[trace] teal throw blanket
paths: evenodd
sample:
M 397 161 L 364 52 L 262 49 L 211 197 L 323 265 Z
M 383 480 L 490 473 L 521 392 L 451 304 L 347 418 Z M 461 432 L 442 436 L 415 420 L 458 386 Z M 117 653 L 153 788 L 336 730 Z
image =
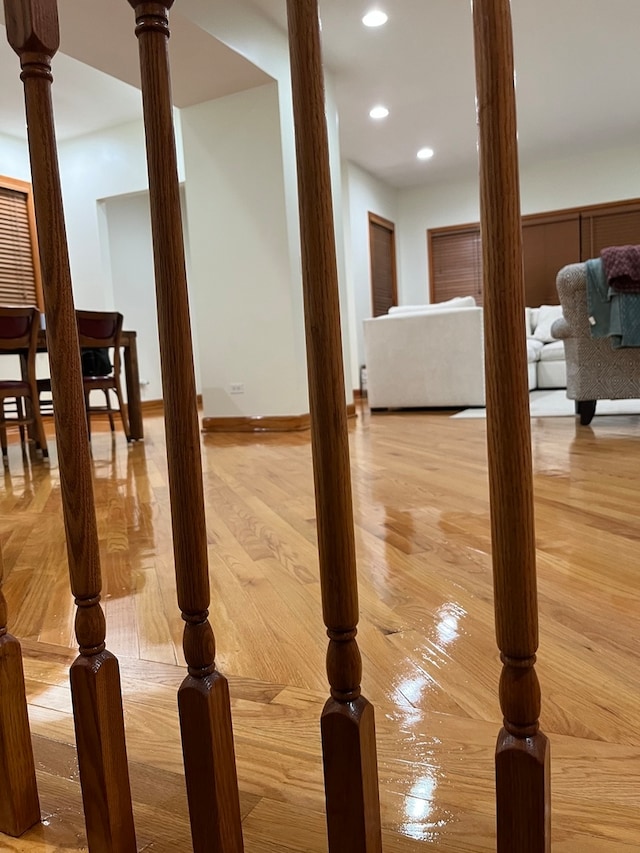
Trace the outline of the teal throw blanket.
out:
M 610 337 L 613 348 L 631 347 L 640 346 L 640 293 L 619 293 L 609 287 L 603 268 L 602 262 L 600 258 L 586 261 L 587 295 L 587 304 L 591 334 L 592 338 Z

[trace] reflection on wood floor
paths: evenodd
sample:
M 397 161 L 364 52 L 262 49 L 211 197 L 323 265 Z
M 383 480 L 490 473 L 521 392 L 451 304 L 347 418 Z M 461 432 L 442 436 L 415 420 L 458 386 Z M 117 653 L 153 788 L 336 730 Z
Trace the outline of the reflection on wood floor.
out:
M 495 849 L 492 753 L 500 722 L 497 694 L 499 663 L 494 641 L 484 420 L 452 420 L 444 414 L 369 415 L 365 409 L 350 428 L 361 600 L 360 643 L 364 664 L 363 690 L 376 707 L 383 823 L 386 853 L 409 853 L 433 846 L 445 853 L 473 853 Z M 542 639 L 538 667 L 543 693 L 542 726 L 551 741 L 554 853 L 631 853 L 640 849 L 640 657 L 639 650 L 640 418 L 595 418 L 591 428 L 579 428 L 571 417 L 532 421 Z M 212 593 L 211 619 L 217 638 L 219 667 L 230 679 L 246 853 L 325 852 L 319 715 L 327 694 L 315 537 L 309 434 L 252 436 L 216 435 L 203 439 Z M 121 433 L 94 432 L 93 460 L 107 622 L 107 645 L 120 659 L 139 850 L 178 853 L 190 850 L 175 694 L 183 676 L 182 625 L 175 599 L 167 480 L 162 420 L 154 417 L 145 422 L 146 441 L 129 447 Z M 18 840 L 0 836 L 2 851 L 86 851 L 68 685 L 68 666 L 75 656 L 72 603 L 68 586 L 54 442 L 50 466 L 25 463 L 14 444 L 0 497 L 0 538 L 4 555 L 10 630 L 22 640 L 43 822 Z

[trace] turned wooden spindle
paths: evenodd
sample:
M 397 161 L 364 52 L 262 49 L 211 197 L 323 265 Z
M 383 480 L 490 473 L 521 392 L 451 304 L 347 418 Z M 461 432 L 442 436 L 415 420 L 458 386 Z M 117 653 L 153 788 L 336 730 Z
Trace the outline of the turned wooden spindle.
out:
M 28 719 L 21 648 L 17 639 L 7 632 L 7 608 L 2 586 L 4 573 L 1 549 L 0 551 L 0 778 L 2 782 L 2 794 L 0 798 L 0 832 L 17 837 L 40 820 L 40 812 L 31 739 Z
M 215 668 L 215 640 L 207 615 L 210 601 L 207 545 L 197 405 L 172 109 L 168 51 L 168 11 L 174 1 L 159 3 L 128 1 L 136 13 L 136 33 L 139 43 L 154 256 L 175 567 L 179 608 L 186 623 L 183 646 L 189 672 L 178 693 L 185 772 L 194 849 L 198 853 L 215 850 L 219 853 L 239 853 L 243 848 L 228 682 Z
M 361 660 L 355 634 L 359 616 L 347 424 L 341 340 L 338 281 L 330 179 L 328 140 L 324 108 L 324 88 L 317 0 L 287 0 L 296 145 L 312 445 L 323 612 L 329 638 L 327 672 L 332 696 L 325 705 L 321 721 L 329 845 L 330 853 L 373 853 L 382 850 L 375 735 L 374 708 L 361 693 Z
M 116 658 L 105 649 L 105 619 L 100 603 L 101 577 L 90 459 L 82 381 L 55 136 L 51 95 L 51 60 L 60 44 L 55 0 L 4 0 L 8 41 L 20 57 L 24 87 L 31 167 L 47 326 L 47 341 L 53 395 L 55 400 L 54 415 L 71 587 L 77 606 L 75 627 L 80 653 L 72 665 L 70 673 L 79 766 L 89 850 L 93 853 L 135 853 L 136 848 L 125 743 L 119 670 Z
M 535 666 L 538 630 L 531 445 L 526 350 L 523 326 L 524 296 L 512 34 L 509 0 L 473 0 L 473 9 L 480 150 L 480 185 L 486 351 L 487 429 L 496 629 L 503 667 L 500 683 L 500 703 L 504 718 L 496 749 L 497 829 L 499 853 L 544 853 L 550 850 L 550 773 L 549 742 L 539 728 L 541 697 Z

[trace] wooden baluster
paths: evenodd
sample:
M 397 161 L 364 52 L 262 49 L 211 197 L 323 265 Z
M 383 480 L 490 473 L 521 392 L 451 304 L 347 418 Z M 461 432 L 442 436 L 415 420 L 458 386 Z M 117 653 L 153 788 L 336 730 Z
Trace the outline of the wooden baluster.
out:
M 359 615 L 347 424 L 339 310 L 339 298 L 322 65 L 317 0 L 287 0 L 297 160 L 312 444 L 323 611 L 329 642 L 326 667 L 332 695 L 324 707 L 321 722 L 330 853 L 372 853 L 382 850 L 375 735 L 374 708 L 361 693 L 361 660 L 355 634 Z
M 183 645 L 189 673 L 178 692 L 185 770 L 194 852 L 215 851 L 219 853 L 239 853 L 243 848 L 228 682 L 215 668 L 215 639 L 208 618 L 210 595 L 198 416 L 193 359 L 170 85 L 168 50 L 168 11 L 174 0 L 161 3 L 128 1 L 135 10 L 139 45 L 148 167 L 168 463 L 175 566 L 179 607 L 186 624 Z
M 534 666 L 538 640 L 537 603 L 530 422 L 528 400 L 526 348 L 523 329 L 524 297 L 512 37 L 509 0 L 473 0 L 480 155 L 481 224 L 483 253 L 487 399 L 487 426 L 496 626 L 497 640 L 503 664 L 500 686 L 500 700 L 505 725 L 499 734 L 496 755 L 498 853 L 543 853 L 550 850 L 549 742 L 539 728 L 540 690 Z
M 53 394 L 55 401 L 54 414 L 71 586 L 77 606 L 75 628 L 80 654 L 72 665 L 70 673 L 79 766 L 89 850 L 93 853 L 134 853 L 136 848 L 125 743 L 119 669 L 116 658 L 105 649 L 105 619 L 100 603 L 101 577 L 90 459 L 79 352 L 62 201 L 51 97 L 51 60 L 59 45 L 57 12 L 54 0 L 4 0 L 8 41 L 20 57 L 24 84 L 28 135 L 47 324 L 47 341 Z
M 28 720 L 21 649 L 18 640 L 7 632 L 7 608 L 2 586 L 4 573 L 1 549 L 0 552 L 0 778 L 3 784 L 3 791 L 0 800 L 0 832 L 17 837 L 40 820 L 40 809 L 36 782 L 34 761 Z

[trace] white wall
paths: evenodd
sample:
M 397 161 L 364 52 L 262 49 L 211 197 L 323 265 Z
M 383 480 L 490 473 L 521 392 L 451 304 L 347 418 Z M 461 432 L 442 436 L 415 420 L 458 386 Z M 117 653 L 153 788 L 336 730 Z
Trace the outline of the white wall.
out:
M 204 416 L 214 417 L 296 415 L 308 412 L 305 361 L 298 349 L 302 321 L 299 272 L 291 269 L 281 141 L 278 88 L 275 83 L 182 110 L 186 178 L 185 191 L 190 233 L 192 279 L 198 329 Z M 231 394 L 231 384 L 243 383 L 244 394 Z
M 301 276 L 300 244 L 291 81 L 288 41 L 284 33 L 247 3 L 213 4 L 204 0 L 182 0 L 181 13 L 267 73 L 276 81 L 279 110 L 281 155 L 284 168 L 282 175 L 290 266 L 293 276 Z M 352 389 L 349 377 L 352 371 L 350 333 L 353 323 L 349 313 L 353 300 L 349 297 L 346 273 L 338 128 L 338 119 L 331 78 L 326 81 L 326 110 L 333 196 L 338 273 L 342 319 L 343 352 L 347 401 L 352 401 Z M 296 359 L 306 361 L 306 352 L 303 325 L 298 323 L 294 331 Z M 302 288 L 301 283 L 292 294 L 294 313 L 302 317 Z
M 142 399 L 158 399 L 162 397 L 148 196 L 148 183 L 143 125 L 141 120 L 58 143 L 58 148 L 64 207 L 75 305 L 81 309 L 104 310 L 118 309 L 124 316 L 124 326 L 137 330 L 140 377 L 144 384 L 141 389 Z M 0 173 L 30 181 L 27 143 L 0 135 Z M 181 134 L 178 121 L 176 132 L 180 178 L 184 176 Z M 46 359 L 39 358 L 39 375 L 47 375 Z
M 527 214 L 640 197 L 640 146 L 606 150 L 573 157 L 542 162 L 521 169 L 520 177 L 522 214 Z M 421 187 L 399 192 L 399 266 L 403 285 L 401 301 L 405 303 L 428 301 L 428 275 L 426 230 L 430 228 L 479 221 L 479 193 L 477 180 Z
M 137 331 L 137 345 L 142 399 L 162 399 L 152 244 L 148 192 L 117 197 L 102 202 L 107 231 L 109 262 L 112 284 L 113 305 L 123 314 L 125 327 Z
M 26 139 L 22 140 L 4 135 L 0 132 L 0 175 L 14 178 L 20 180 L 31 182 L 31 177 L 28 150 Z
M 372 212 L 397 224 L 398 204 L 398 191 L 375 178 L 353 163 L 345 162 L 343 168 L 344 229 L 346 249 L 347 286 L 352 305 L 351 311 L 345 316 L 350 319 L 351 363 L 352 388 L 359 388 L 359 366 L 365 363 L 362 324 L 364 319 L 372 316 L 368 213 Z M 403 275 L 398 267 L 398 292 L 400 302 L 406 302 L 404 295 L 406 286 Z M 400 237 L 396 231 L 396 242 Z
M 111 310 L 116 308 L 108 261 L 104 213 L 97 202 L 110 197 L 142 191 L 148 188 L 145 154 L 143 125 L 140 121 L 59 143 L 59 159 L 71 270 L 76 307 L 89 310 Z M 130 326 L 129 319 L 125 316 L 125 325 Z
M 114 306 L 125 316 L 125 328 L 137 330 L 137 346 L 142 399 L 157 400 L 163 398 L 157 318 L 154 267 L 149 199 L 149 193 L 145 191 L 137 194 L 114 197 L 100 203 L 105 220 L 109 268 L 112 282 Z M 189 255 L 183 194 L 181 188 L 181 198 L 183 205 L 183 226 L 185 230 L 185 255 L 189 274 Z M 197 386 L 199 365 L 194 333 L 194 363 Z M 192 328 L 196 324 L 191 310 Z

